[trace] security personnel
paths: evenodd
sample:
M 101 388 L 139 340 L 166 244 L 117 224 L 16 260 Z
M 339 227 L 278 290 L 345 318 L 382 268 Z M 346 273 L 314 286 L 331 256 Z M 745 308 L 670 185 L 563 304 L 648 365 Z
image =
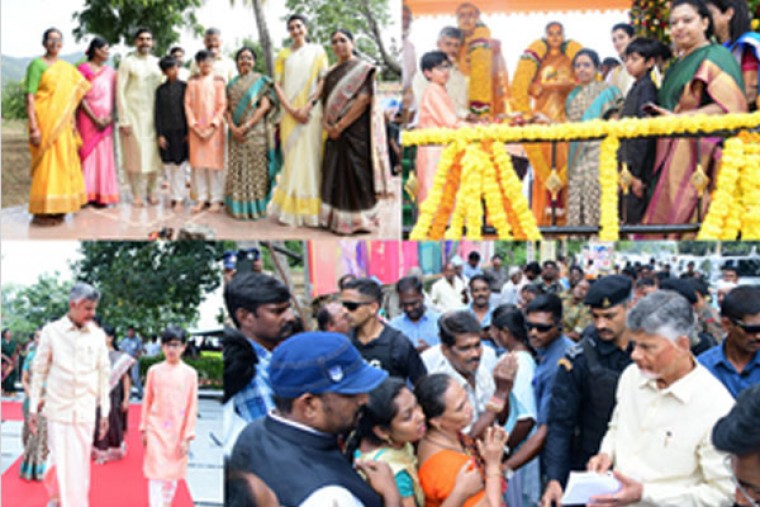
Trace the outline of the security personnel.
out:
M 570 470 L 585 470 L 588 459 L 596 454 L 606 430 L 614 408 L 617 383 L 620 375 L 631 362 L 628 330 L 626 326 L 626 316 L 631 305 L 632 285 L 630 278 L 620 275 L 610 275 L 600 279 L 591 286 L 584 301 L 590 308 L 594 324 L 585 329 L 580 342 L 570 349 L 559 362 L 560 366 L 553 389 L 549 415 L 547 439 L 544 449 L 545 468 L 548 482 L 542 500 L 542 506 L 550 507 L 554 504 L 559 505 Z

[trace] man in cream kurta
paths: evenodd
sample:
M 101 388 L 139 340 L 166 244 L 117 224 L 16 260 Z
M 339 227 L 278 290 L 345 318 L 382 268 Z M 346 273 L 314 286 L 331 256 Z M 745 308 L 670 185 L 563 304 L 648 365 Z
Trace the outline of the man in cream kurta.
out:
M 213 74 L 222 78 L 227 83 L 238 74 L 236 63 L 230 58 L 222 54 L 221 49 L 221 32 L 215 28 L 210 28 L 205 31 L 204 42 L 205 48 L 214 55 Z M 199 66 L 193 57 L 190 67 L 190 73 L 191 77 L 200 74 Z
M 53 467 L 47 472 L 55 474 L 54 487 L 51 495 L 53 499 L 57 497 L 61 507 L 87 507 L 90 477 L 90 464 L 97 405 L 105 416 L 98 421 L 99 435 L 103 437 L 107 431 L 110 408 L 109 387 L 110 364 L 103 331 L 92 322 L 99 298 L 99 292 L 88 284 L 76 283 L 70 292 L 68 315 L 43 327 L 36 356 L 32 364 L 32 380 L 30 396 L 30 431 L 37 433 L 38 413 L 42 410 L 48 421 L 48 441 Z M 42 396 L 43 385 L 46 392 Z
M 632 333 L 634 365 L 629 366 L 620 377 L 617 392 L 617 403 L 599 453 L 589 461 L 588 469 L 604 473 L 614 464 L 614 474 L 623 486 L 617 494 L 600 496 L 593 505 L 617 506 L 624 505 L 667 507 L 697 506 L 716 507 L 732 505 L 733 485 L 725 454 L 716 450 L 711 441 L 711 430 L 715 423 L 730 410 L 734 400 L 724 386 L 693 358 L 690 352 L 690 336 L 694 331 L 694 314 L 688 301 L 673 291 L 656 291 L 639 301 L 628 315 L 628 326 Z
M 156 179 L 162 166 L 158 147 L 154 116 L 156 90 L 162 81 L 163 77 L 156 57 L 150 54 L 153 44 L 152 34 L 146 29 L 139 29 L 134 40 L 137 51 L 126 56 L 119 65 L 117 84 L 117 103 L 119 118 L 119 126 L 123 165 L 131 188 L 134 206 L 143 206 L 145 197 L 150 204 L 158 204 L 155 194 Z

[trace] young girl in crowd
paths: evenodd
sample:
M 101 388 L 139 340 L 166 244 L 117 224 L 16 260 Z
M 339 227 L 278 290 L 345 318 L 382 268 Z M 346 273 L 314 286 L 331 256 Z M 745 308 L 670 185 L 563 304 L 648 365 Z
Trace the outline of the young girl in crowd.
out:
M 210 51 L 202 50 L 197 53 L 195 58 L 201 73 L 188 81 L 185 97 L 185 108 L 189 131 L 189 140 L 190 162 L 192 169 L 193 188 L 196 194 L 197 204 L 191 209 L 195 213 L 200 212 L 209 203 L 211 212 L 220 212 L 224 197 L 225 136 L 224 117 L 227 107 L 225 83 L 224 79 L 213 74 L 214 56 Z
M 414 395 L 403 380 L 391 376 L 370 393 L 368 402 L 362 409 L 355 433 L 349 441 L 347 448 L 356 460 L 380 460 L 389 463 L 394 474 L 404 507 L 423 507 L 424 497 L 417 475 L 417 461 L 412 444 L 418 442 L 426 432 L 425 419 Z
M 186 337 L 185 331 L 179 327 L 169 326 L 161 335 L 162 351 L 166 360 L 151 367 L 148 371 L 140 427 L 145 453 L 143 472 L 149 480 L 150 507 L 170 507 L 175 493 L 178 480 L 186 478 L 187 472 L 189 443 L 195 436 L 195 427 L 197 415 L 198 381 L 197 372 L 182 361 L 181 356 L 185 349 Z

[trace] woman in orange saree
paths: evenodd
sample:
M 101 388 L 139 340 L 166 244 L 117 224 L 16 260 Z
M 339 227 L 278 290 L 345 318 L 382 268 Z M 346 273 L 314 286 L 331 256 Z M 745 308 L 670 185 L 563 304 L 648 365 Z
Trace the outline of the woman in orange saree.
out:
M 87 201 L 85 187 L 78 150 L 81 143 L 75 128 L 74 117 L 79 104 L 91 85 L 72 65 L 58 58 L 62 43 L 62 34 L 58 29 L 50 28 L 43 34 L 43 45 L 47 51 L 45 55 L 32 61 L 28 67 L 26 76 L 27 110 L 29 121 L 29 139 L 32 162 L 31 169 L 32 178 L 29 202 L 29 212 L 34 215 L 33 223 L 40 225 L 55 225 L 61 223 L 66 213 L 79 210 Z

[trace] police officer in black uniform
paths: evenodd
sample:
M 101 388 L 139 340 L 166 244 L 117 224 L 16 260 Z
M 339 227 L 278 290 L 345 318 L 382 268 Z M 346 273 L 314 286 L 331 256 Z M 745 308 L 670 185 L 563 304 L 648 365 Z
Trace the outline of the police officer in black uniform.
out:
M 560 500 L 570 470 L 585 470 L 587 461 L 596 454 L 605 433 L 614 408 L 617 384 L 620 374 L 631 363 L 628 331 L 626 327 L 626 318 L 632 295 L 632 283 L 629 277 L 611 274 L 600 279 L 591 286 L 584 301 L 591 309 L 594 324 L 585 329 L 578 344 L 571 348 L 561 360 L 553 390 L 548 422 L 548 432 L 544 452 L 545 467 L 548 482 L 542 500 L 542 506 L 560 505 Z

